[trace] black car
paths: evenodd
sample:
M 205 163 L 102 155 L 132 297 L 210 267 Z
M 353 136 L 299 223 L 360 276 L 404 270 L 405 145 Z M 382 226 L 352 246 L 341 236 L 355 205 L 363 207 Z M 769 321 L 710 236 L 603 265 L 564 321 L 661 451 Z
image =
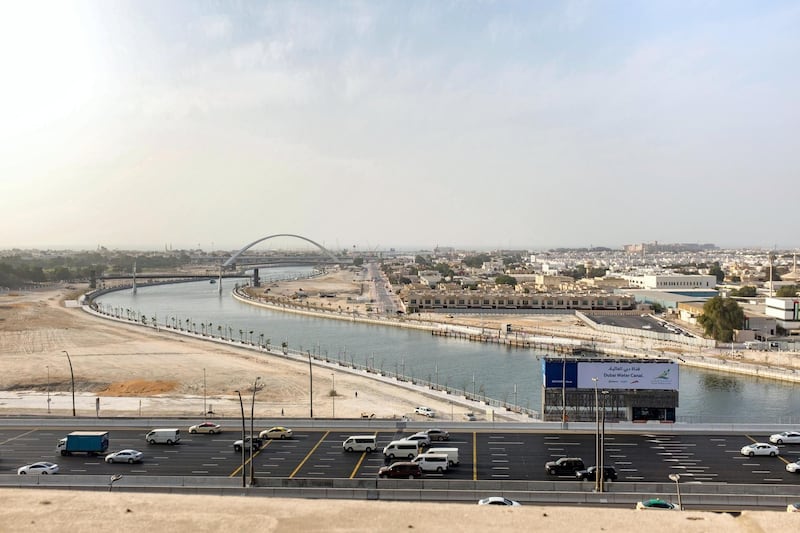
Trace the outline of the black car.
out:
M 598 467 L 594 466 L 591 466 L 587 468 L 588 469 L 576 471 L 575 475 L 578 480 L 596 480 L 596 472 Z M 604 473 L 603 477 L 604 481 L 613 481 L 617 479 L 617 474 L 616 469 L 612 466 L 604 466 L 603 469 Z
M 577 471 L 586 469 L 586 466 L 581 458 L 572 458 L 562 457 L 555 461 L 550 461 L 545 464 L 545 468 L 548 474 L 553 475 L 574 475 Z
M 418 463 L 410 462 L 396 462 L 388 466 L 381 467 L 378 472 L 378 476 L 382 478 L 418 478 L 422 477 L 422 471 Z

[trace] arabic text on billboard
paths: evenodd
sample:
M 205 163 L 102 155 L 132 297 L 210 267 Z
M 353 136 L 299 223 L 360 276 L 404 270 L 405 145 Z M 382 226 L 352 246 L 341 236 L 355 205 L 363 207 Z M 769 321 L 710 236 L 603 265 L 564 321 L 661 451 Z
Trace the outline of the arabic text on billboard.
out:
M 605 362 L 586 362 L 578 364 L 578 388 L 595 388 L 595 383 L 591 378 L 597 378 L 597 387 L 603 389 L 639 389 L 662 390 L 679 390 L 679 366 L 674 363 Z

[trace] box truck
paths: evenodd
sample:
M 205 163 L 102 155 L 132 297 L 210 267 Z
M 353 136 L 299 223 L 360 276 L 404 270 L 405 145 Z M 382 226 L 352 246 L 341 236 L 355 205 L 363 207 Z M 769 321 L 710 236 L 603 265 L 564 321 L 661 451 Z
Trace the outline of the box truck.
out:
M 109 444 L 108 431 L 73 431 L 65 437 L 59 440 L 57 449 L 62 456 L 67 456 L 77 452 L 90 455 L 103 454 L 108 450 Z

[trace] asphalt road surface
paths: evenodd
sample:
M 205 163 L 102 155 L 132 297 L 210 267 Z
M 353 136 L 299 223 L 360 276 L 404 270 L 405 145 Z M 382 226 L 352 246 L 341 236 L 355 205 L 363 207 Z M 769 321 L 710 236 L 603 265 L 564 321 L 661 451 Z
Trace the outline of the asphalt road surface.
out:
M 782 445 L 779 457 L 746 457 L 739 454 L 741 446 L 757 441 L 767 441 L 768 435 L 725 434 L 701 435 L 616 434 L 607 431 L 604 446 L 605 465 L 615 466 L 619 476 L 617 482 L 665 482 L 671 473 L 679 473 L 684 481 L 744 484 L 800 484 L 800 475 L 786 472 L 785 464 L 800 459 L 800 445 Z M 110 451 L 132 448 L 144 452 L 143 462 L 135 464 L 106 464 L 102 458 L 84 455 L 60 456 L 55 448 L 57 441 L 70 431 L 62 428 L 2 428 L 0 432 L 0 473 L 13 474 L 19 466 L 38 461 L 51 461 L 59 464 L 61 474 L 196 476 L 241 476 L 242 455 L 233 450 L 233 442 L 241 436 L 236 432 L 224 432 L 218 435 L 190 434 L 183 428 L 180 445 L 148 445 L 143 438 L 149 428 L 109 429 Z M 572 476 L 549 477 L 543 463 L 562 457 L 582 457 L 587 466 L 595 464 L 595 433 L 487 430 L 451 432 L 451 439 L 434 445 L 459 448 L 460 465 L 442 474 L 429 473 L 425 477 L 470 480 L 554 480 L 575 481 Z M 267 441 L 261 449 L 246 457 L 248 473 L 251 459 L 256 477 L 301 478 L 375 478 L 379 467 L 387 463 L 381 451 L 385 444 L 409 434 L 387 429 L 376 432 L 379 451 L 370 453 L 344 452 L 341 444 L 349 435 L 370 433 L 364 430 L 348 431 L 297 428 L 292 439 Z

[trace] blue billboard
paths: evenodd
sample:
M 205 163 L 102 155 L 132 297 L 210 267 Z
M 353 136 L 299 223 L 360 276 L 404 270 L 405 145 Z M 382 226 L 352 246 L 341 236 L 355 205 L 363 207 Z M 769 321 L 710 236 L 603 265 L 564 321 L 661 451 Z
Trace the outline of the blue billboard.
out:
M 542 358 L 543 387 L 548 388 L 578 388 L 578 362 L 573 360 L 550 360 Z

